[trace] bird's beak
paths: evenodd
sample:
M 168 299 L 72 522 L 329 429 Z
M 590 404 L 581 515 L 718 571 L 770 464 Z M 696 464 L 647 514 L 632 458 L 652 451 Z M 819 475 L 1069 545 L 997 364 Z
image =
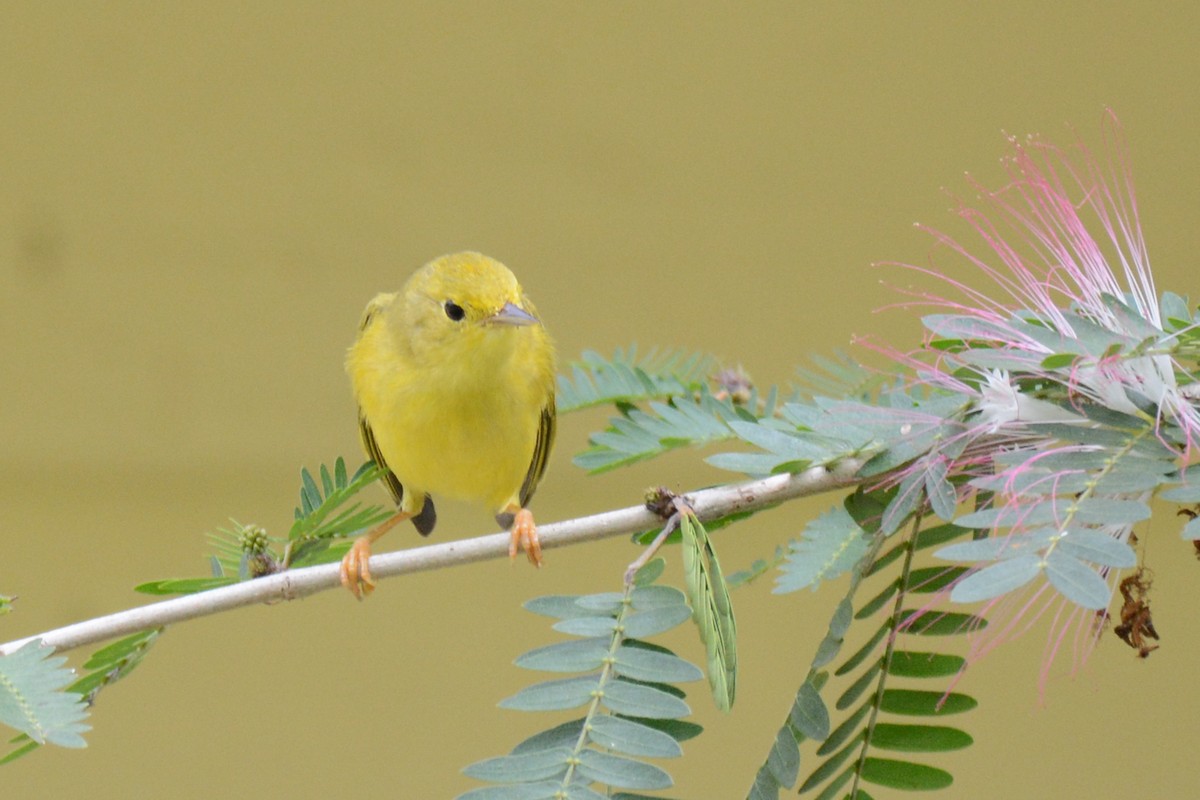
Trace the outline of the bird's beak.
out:
M 526 326 L 539 324 L 539 320 L 528 312 L 511 302 L 506 302 L 500 310 L 485 319 L 485 323 L 506 326 Z

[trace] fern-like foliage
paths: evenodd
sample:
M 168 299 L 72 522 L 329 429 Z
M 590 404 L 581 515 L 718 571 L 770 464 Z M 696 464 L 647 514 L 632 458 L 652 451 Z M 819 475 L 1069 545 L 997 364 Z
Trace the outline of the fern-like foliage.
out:
M 803 531 L 800 539 L 791 543 L 779 566 L 781 573 L 777 578 L 774 593 L 785 593 L 808 587 L 815 591 L 820 581 L 833 579 L 854 569 L 866 554 L 869 544 L 860 527 L 843 507 L 835 507 L 810 522 Z
M 530 686 L 501 702 L 503 708 L 546 713 L 583 707 L 584 715 L 527 738 L 508 755 L 471 764 L 464 771 L 468 776 L 494 784 L 460 794 L 461 800 L 497 800 L 501 798 L 565 798 L 589 800 L 606 797 L 636 797 L 620 794 L 620 790 L 651 791 L 668 788 L 673 782 L 666 770 L 646 760 L 681 756 L 680 742 L 698 734 L 699 726 L 682 720 L 691 712 L 677 683 L 699 680 L 703 675 L 698 668 L 648 639 L 677 626 L 692 616 L 682 591 L 652 582 L 663 566 L 656 559 L 639 571 L 622 593 L 540 597 L 525 604 L 530 611 L 557 619 L 553 629 L 579 638 L 540 647 L 521 656 L 516 663 L 524 668 L 559 673 L 583 673 Z
M 63 698 L 60 702 L 76 705 L 86 711 L 95 701 L 100 691 L 128 675 L 142 660 L 161 632 L 161 628 L 139 632 L 120 639 L 95 652 L 83 665 L 84 674 L 60 692 Z M 45 742 L 60 744 L 46 736 L 41 742 L 28 733 L 22 733 L 9 741 L 10 751 L 0 757 L 0 765 L 6 764 L 39 748 Z M 64 745 L 70 747 L 82 747 L 86 745 L 80 738 L 77 743 Z M 66 659 L 56 657 L 42 662 L 61 662 Z M 59 670 L 70 678 L 75 674 L 68 670 Z M 82 725 L 80 733 L 89 726 Z
M 889 498 L 882 493 L 858 493 L 847 500 L 847 516 L 874 533 L 857 530 L 858 537 L 871 542 L 867 552 L 852 569 L 849 591 L 836 610 L 828 632 L 765 761 L 747 795 L 750 800 L 773 800 L 799 780 L 801 761 L 799 745 L 806 741 L 819 742 L 814 753 L 820 761 L 800 785 L 799 793 L 818 792 L 818 798 L 868 797 L 859 787 L 865 783 L 905 790 L 928 790 L 949 786 L 952 776 L 942 768 L 894 754 L 944 752 L 968 746 L 972 740 L 964 731 L 947 725 L 909 722 L 912 717 L 940 716 L 970 710 L 976 701 L 960 693 L 895 686 L 898 680 L 947 679 L 960 673 L 965 661 L 959 655 L 901 648 L 908 637 L 952 635 L 975 630 L 986 624 L 979 616 L 933 611 L 910 598 L 940 591 L 961 574 L 960 568 L 913 569 L 914 554 L 968 532 L 947 524 L 920 531 L 876 557 L 885 538 L 878 525 Z M 889 603 L 891 607 L 862 646 L 831 670 L 825 668 L 837 659 L 852 623 L 876 619 Z M 900 561 L 899 575 L 887 581 L 882 590 L 855 610 L 852 600 L 865 579 L 875 575 L 895 575 L 895 562 Z M 833 702 L 840 719 L 835 722 L 822 695 L 832 677 L 848 683 Z
M 319 544 L 327 545 L 330 539 L 347 536 L 384 520 L 391 514 L 381 506 L 364 506 L 358 502 L 343 508 L 354 495 L 386 474 L 386 470 L 371 462 L 364 463 L 352 477 L 348 477 L 344 460 L 339 456 L 332 474 L 323 463 L 319 469 L 321 482 L 320 487 L 306 468 L 301 470 L 300 505 L 294 509 L 294 521 L 288 535 L 289 544 L 296 546 L 291 559 L 285 566 L 306 563 L 319 563 L 325 559 L 316 558 Z
M 798 395 L 810 400 L 816 397 L 825 397 L 851 399 L 862 401 L 871 401 L 887 380 L 887 376 L 882 373 L 868 369 L 844 352 L 836 352 L 831 358 L 817 354 L 808 355 L 813 367 L 797 367 Z
M 49 743 L 64 747 L 79 748 L 87 745 L 81 734 L 90 728 L 84 721 L 87 716 L 87 708 L 81 696 L 64 688 L 74 680 L 74 671 L 64 667 L 67 658 L 53 655 L 53 649 L 42 645 L 39 640 L 33 640 L 9 655 L 0 657 L 0 722 L 21 732 L 37 745 Z
M 148 582 L 135 587 L 138 592 L 157 595 L 187 594 L 202 591 L 277 572 L 293 566 L 306 566 L 339 560 L 349 546 L 349 542 L 339 541 L 386 519 L 392 513 L 381 506 L 350 502 L 359 492 L 379 479 L 386 471 L 367 461 L 352 476 L 348 474 L 344 460 L 338 457 L 332 470 L 322 463 L 318 471 L 319 481 L 305 468 L 301 470 L 300 504 L 294 509 L 294 520 L 286 538 L 271 538 L 261 526 L 230 520 L 231 524 L 207 535 L 214 549 L 209 558 L 211 575 L 204 577 L 167 579 Z
M 755 421 L 757 416 L 746 406 L 735 403 L 731 396 L 720 400 L 703 387 L 699 394 L 676 397 L 669 401 L 650 401 L 646 410 L 626 406 L 619 408 L 623 413 L 610 421 L 610 428 L 589 436 L 589 447 L 574 457 L 574 463 L 592 474 L 596 474 L 642 461 L 682 447 L 707 444 L 733 438 L 735 434 L 729 424 L 738 420 Z M 757 401 L 757 392 L 750 399 Z
M 1088 409 L 1105 420 L 1086 427 L 1052 422 L 1041 426 L 1037 451 L 1021 448 L 993 456 L 1000 474 L 972 479 L 971 486 L 1006 500 L 957 518 L 956 525 L 994 532 L 989 538 L 952 545 L 936 553 L 940 558 L 972 564 L 972 573 L 955 584 L 950 598 L 961 603 L 986 600 L 1017 590 L 1042 575 L 1065 598 L 1084 609 L 1101 610 L 1108 606 L 1112 590 L 1105 578 L 1111 571 L 1134 567 L 1138 558 L 1128 542 L 1128 529 L 1151 516 L 1146 500 L 1155 488 L 1172 480 L 1179 454 L 1156 436 L 1152 422 L 1106 410 Z
M 559 412 L 564 413 L 590 407 L 612 404 L 626 406 L 640 402 L 694 395 L 704 388 L 707 378 L 718 368 L 716 359 L 706 354 L 681 351 L 654 351 L 639 358 L 635 345 L 625 349 L 618 348 L 610 359 L 591 351 L 585 351 L 578 360 L 569 365 L 570 375 L 558 375 L 556 403 Z

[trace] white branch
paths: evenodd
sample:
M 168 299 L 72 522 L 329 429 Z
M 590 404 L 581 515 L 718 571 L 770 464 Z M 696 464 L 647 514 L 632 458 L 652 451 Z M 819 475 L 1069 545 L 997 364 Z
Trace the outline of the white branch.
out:
M 0 655 L 7 655 L 35 638 L 61 651 L 248 605 L 292 600 L 335 587 L 340 588 L 338 563 L 296 569 L 83 621 L 0 645 Z M 798 497 L 811 495 L 854 484 L 860 461 L 846 460 L 834 468 L 815 467 L 802 473 L 781 475 L 697 491 L 687 496 L 701 521 L 722 517 L 739 511 L 759 509 Z M 370 570 L 374 580 L 507 556 L 510 537 L 506 532 L 376 555 L 370 559 Z M 662 520 L 642 505 L 539 526 L 539 537 L 545 549 L 653 529 L 662 525 Z

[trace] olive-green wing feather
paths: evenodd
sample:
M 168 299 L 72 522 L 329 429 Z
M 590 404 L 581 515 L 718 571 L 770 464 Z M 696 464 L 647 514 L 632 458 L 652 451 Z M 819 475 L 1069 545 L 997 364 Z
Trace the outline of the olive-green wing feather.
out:
M 370 425 L 360 410 L 359 419 L 359 427 L 360 437 L 364 450 L 370 459 L 377 465 L 388 470 L 381 480 L 391 496 L 394 504 L 398 506 L 401 502 L 403 495 L 403 486 L 390 470 L 379 448 Z
M 369 423 L 360 410 L 359 419 L 360 438 L 364 449 L 368 456 L 375 464 L 388 470 L 381 479 L 396 505 L 400 505 L 404 492 L 403 486 L 388 466 L 379 448 Z M 429 536 L 436 524 L 436 510 L 432 498 L 425 494 L 421 510 L 412 519 L 413 524 L 421 535 Z
M 545 472 L 555 436 L 556 426 L 556 411 L 554 395 L 551 395 L 546 405 L 541 411 L 537 436 L 531 462 L 520 492 L 519 498 L 522 508 L 527 506 Z

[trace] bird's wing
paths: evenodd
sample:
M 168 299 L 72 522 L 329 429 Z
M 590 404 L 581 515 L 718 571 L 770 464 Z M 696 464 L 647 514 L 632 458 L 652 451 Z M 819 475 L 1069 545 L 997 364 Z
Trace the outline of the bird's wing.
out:
M 556 423 L 556 410 L 554 397 L 552 393 L 546 404 L 541 411 L 537 436 L 531 462 L 519 495 L 521 507 L 527 506 L 546 470 L 550 451 L 555 437 Z
M 403 496 L 403 486 L 391 471 L 379 448 L 370 424 L 360 410 L 359 417 L 359 429 L 361 441 L 364 449 L 367 454 L 378 466 L 388 470 L 381 480 L 388 490 L 395 504 L 399 505 Z
M 379 466 L 388 470 L 381 479 L 398 508 L 404 495 L 404 487 L 388 466 L 378 445 L 369 423 L 360 410 L 359 417 L 359 427 L 362 444 L 368 456 Z M 426 536 L 432 532 L 436 523 L 436 511 L 432 498 L 425 494 L 420 511 L 412 517 L 412 522 L 420 534 Z

